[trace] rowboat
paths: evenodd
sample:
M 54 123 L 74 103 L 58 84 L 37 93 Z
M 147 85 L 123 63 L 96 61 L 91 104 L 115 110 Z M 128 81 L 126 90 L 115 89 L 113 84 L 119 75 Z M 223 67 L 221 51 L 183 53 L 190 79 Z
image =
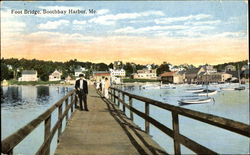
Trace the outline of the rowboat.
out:
M 244 86 L 241 86 L 234 88 L 234 90 L 245 90 L 245 87 Z
M 197 104 L 208 103 L 215 100 L 213 99 L 215 98 L 207 97 L 209 98 L 200 99 L 196 98 L 190 99 L 182 99 L 178 101 L 180 104 Z
M 200 92 L 195 93 L 199 96 L 208 96 L 215 95 L 217 92 L 217 90 L 213 90 L 207 89 L 208 90 L 204 90 L 201 92 Z
M 197 88 L 195 89 L 187 89 L 186 92 L 193 92 L 193 93 L 197 92 L 201 92 L 205 89 L 201 88 Z

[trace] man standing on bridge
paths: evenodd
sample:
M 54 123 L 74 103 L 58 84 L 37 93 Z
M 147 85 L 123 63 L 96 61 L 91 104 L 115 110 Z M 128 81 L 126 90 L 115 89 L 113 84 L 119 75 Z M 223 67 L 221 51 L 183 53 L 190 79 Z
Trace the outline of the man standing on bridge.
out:
M 87 81 L 83 79 L 83 74 L 81 74 L 79 75 L 80 79 L 77 80 L 75 84 L 75 88 L 77 92 L 80 102 L 80 108 L 83 112 L 83 108 L 82 101 L 84 102 L 84 107 L 85 111 L 89 111 L 87 107 L 87 102 L 88 86 Z

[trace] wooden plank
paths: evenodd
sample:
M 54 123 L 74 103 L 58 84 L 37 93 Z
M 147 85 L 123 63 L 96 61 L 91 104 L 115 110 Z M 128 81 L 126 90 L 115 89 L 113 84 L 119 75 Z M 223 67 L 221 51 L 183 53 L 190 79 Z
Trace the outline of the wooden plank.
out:
M 150 131 L 150 128 L 149 130 L 150 126 L 149 122 L 145 119 L 145 130 L 148 135 Z M 145 102 L 145 113 L 148 117 L 149 115 L 149 103 Z
M 70 98 L 71 110 L 71 116 L 73 112 L 74 110 L 72 102 L 73 103 L 74 102 L 73 93 Z
M 133 107 L 133 102 L 132 97 L 129 97 L 129 106 L 132 107 Z M 133 121 L 134 120 L 133 115 L 133 113 L 130 109 L 130 119 Z
M 59 142 L 60 137 L 62 130 L 62 119 L 59 124 L 60 124 L 58 128 L 58 138 L 57 142 Z M 62 106 L 61 104 L 58 108 L 58 119 L 59 121 L 62 116 Z
M 125 114 L 126 109 L 125 106 L 126 103 L 125 102 L 125 96 L 123 92 L 122 94 L 122 101 L 123 107 L 122 105 L 122 110 Z
M 180 144 L 177 139 L 177 138 L 179 134 L 179 123 L 178 114 L 174 112 L 172 112 L 172 121 L 173 129 L 174 137 L 173 139 L 174 143 L 174 147 L 175 153 L 176 155 L 180 155 L 181 153 Z
M 45 142 L 48 137 L 50 133 L 51 123 L 51 114 L 45 121 L 44 136 L 44 140 Z M 49 155 L 50 153 L 50 145 L 49 145 L 46 152 L 45 151 L 45 155 Z
M 68 97 L 65 101 L 65 107 L 68 107 Z M 68 121 L 68 116 L 69 118 L 68 114 L 68 112 L 65 117 L 66 117 L 66 124 Z

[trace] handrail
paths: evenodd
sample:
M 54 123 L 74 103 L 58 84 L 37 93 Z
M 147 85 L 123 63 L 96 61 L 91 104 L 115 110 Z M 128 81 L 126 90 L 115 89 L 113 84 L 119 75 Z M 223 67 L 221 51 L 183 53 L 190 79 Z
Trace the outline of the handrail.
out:
M 70 108 L 71 108 L 71 112 L 73 112 L 73 104 L 77 102 L 77 98 L 76 94 L 74 97 L 75 91 L 76 90 L 71 90 L 69 93 L 53 105 L 47 110 L 36 118 L 12 134 L 3 140 L 1 142 L 1 152 L 5 154 L 13 154 L 13 150 L 16 145 L 17 145 L 35 129 L 37 128 L 40 123 L 44 121 L 45 123 L 44 141 L 43 145 L 45 145 L 44 143 L 48 142 L 47 139 L 52 139 L 54 134 L 54 129 L 56 131 L 62 123 L 62 121 L 66 115 L 67 115 Z M 52 111 L 53 113 L 55 109 L 61 110 L 63 102 L 66 102 L 66 105 L 64 114 L 58 117 L 58 120 L 56 124 L 52 130 L 53 132 L 51 132 L 50 130 L 51 122 L 51 117 Z M 46 144 L 47 147 L 43 149 L 45 149 L 44 154 L 49 154 L 49 152 L 50 142 L 48 146 L 48 144 Z M 68 104 L 68 100 L 69 96 L 71 98 L 69 106 Z
M 110 88 L 111 100 L 112 102 L 116 103 L 116 99 L 118 100 L 118 104 L 123 103 L 123 110 L 125 113 L 125 107 L 130 110 L 130 117 L 133 121 L 133 112 L 145 120 L 145 131 L 149 134 L 149 123 L 150 123 L 169 136 L 173 138 L 175 150 L 175 154 L 180 154 L 180 143 L 184 145 L 193 151 L 197 153 L 213 154 L 217 154 L 217 153 L 209 149 L 184 136 L 179 133 L 179 126 L 178 115 L 182 115 L 199 121 L 207 123 L 211 125 L 219 127 L 250 138 L 250 125 L 249 125 L 229 119 L 222 117 L 204 113 L 168 104 L 158 101 L 144 97 L 132 94 L 124 91 L 117 88 L 112 87 Z M 158 107 L 172 112 L 173 126 L 173 130 L 167 127 L 150 116 L 149 115 L 149 105 L 153 105 Z M 132 107 L 132 98 L 140 101 L 145 102 L 145 112 L 142 112 Z M 129 103 L 125 103 L 125 95 L 129 97 Z M 117 96 L 115 92 L 119 92 Z M 122 92 L 122 100 L 120 97 Z

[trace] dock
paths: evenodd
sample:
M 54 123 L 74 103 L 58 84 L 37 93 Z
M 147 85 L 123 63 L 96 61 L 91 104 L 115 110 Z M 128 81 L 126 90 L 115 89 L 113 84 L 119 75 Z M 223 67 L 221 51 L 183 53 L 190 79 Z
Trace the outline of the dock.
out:
M 174 154 L 182 154 L 181 145 L 182 145 L 197 154 L 221 154 L 180 133 L 180 124 L 179 117 L 182 116 L 220 128 L 245 137 L 250 138 L 250 125 L 222 117 L 193 110 L 165 103 L 141 96 L 130 93 L 112 86 L 109 90 L 110 99 L 105 99 L 93 86 L 89 86 L 88 103 L 89 111 L 80 111 L 77 107 L 79 100 L 75 89 L 71 90 L 62 98 L 40 115 L 24 126 L 12 134 L 1 141 L 1 153 L 11 155 L 15 153 L 15 147 L 20 143 L 42 123 L 44 127 L 43 142 L 35 154 L 38 155 L 47 155 L 51 154 L 51 145 L 53 137 L 56 137 L 58 143 L 57 148 L 54 154 L 59 155 L 156 155 L 169 154 L 165 151 L 171 148 L 163 148 L 153 140 L 150 134 L 151 125 L 155 127 L 161 132 L 169 136 L 173 141 Z M 155 106 L 164 110 L 171 112 L 172 126 L 167 126 L 150 115 L 150 106 Z M 143 130 L 134 123 L 134 116 L 135 114 L 144 120 L 144 128 Z M 141 101 L 142 106 L 146 109 L 140 111 L 132 105 L 135 100 Z M 55 124 L 51 124 L 52 116 L 54 111 L 58 111 L 57 120 Z M 65 131 L 61 130 L 64 119 L 66 123 Z
M 107 100 L 101 97 L 97 93 L 93 87 L 89 87 L 88 104 L 89 112 L 77 110 L 73 113 L 72 118 L 68 122 L 67 126 L 65 130 L 60 137 L 58 146 L 55 154 L 58 155 L 71 154 L 80 155 L 92 155 L 96 154 L 105 155 L 126 155 L 149 154 L 167 154 L 157 143 L 153 141 L 151 137 L 143 131 L 130 120 L 124 114 L 118 107 Z

